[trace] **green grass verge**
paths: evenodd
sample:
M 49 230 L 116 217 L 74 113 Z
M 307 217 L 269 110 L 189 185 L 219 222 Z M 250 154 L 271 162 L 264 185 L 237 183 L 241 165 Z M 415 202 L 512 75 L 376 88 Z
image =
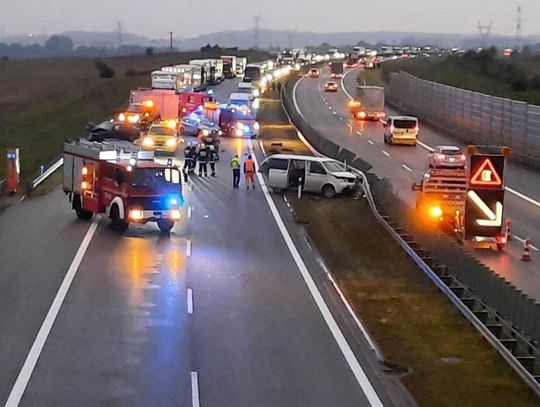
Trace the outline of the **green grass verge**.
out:
M 62 152 L 64 139 L 80 137 L 83 133 L 86 123 L 104 121 L 128 103 L 130 89 L 150 86 L 150 77 L 147 72 L 170 64 L 187 63 L 190 59 L 216 57 L 218 53 L 187 52 L 189 53 L 163 54 L 109 58 L 102 59 L 117 72 L 114 79 L 99 79 L 93 58 L 53 58 L 0 61 L 0 87 L 3 91 L 0 95 L 0 151 L 3 158 L 6 147 L 19 147 L 21 154 L 21 175 L 23 182 L 33 178 L 41 165 L 49 163 Z M 246 56 L 250 61 L 262 60 L 269 57 L 267 53 L 251 50 L 245 51 L 239 50 L 236 54 Z M 134 70 L 142 74 L 126 78 L 125 73 L 129 70 Z M 0 158 L 0 178 L 5 177 L 5 166 Z
M 293 193 L 289 197 L 296 213 L 297 221 L 302 223 L 331 270 L 348 299 L 381 348 L 387 360 L 410 369 L 411 373 L 401 379 L 420 406 L 538 406 L 540 401 L 490 345 L 486 343 L 449 301 L 415 265 L 377 222 L 365 203 L 345 197 L 330 200 L 317 198 L 306 194 L 302 200 L 297 200 Z

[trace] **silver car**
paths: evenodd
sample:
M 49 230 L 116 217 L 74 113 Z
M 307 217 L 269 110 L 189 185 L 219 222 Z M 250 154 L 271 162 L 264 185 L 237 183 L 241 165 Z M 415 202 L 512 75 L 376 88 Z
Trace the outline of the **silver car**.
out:
M 441 146 L 436 146 L 434 150 L 430 153 L 429 158 L 429 168 L 444 168 L 461 169 L 465 168 L 466 164 L 466 156 L 459 147 L 454 146 L 450 146 L 440 145 Z

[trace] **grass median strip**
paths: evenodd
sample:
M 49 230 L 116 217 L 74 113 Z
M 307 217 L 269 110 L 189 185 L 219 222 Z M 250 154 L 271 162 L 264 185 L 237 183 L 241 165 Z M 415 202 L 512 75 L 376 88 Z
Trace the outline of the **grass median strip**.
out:
M 396 372 L 410 372 L 402 377 L 403 382 L 421 406 L 539 406 L 539 400 L 493 349 L 481 337 L 467 321 L 412 262 L 373 217 L 366 203 L 345 197 L 329 200 L 307 195 L 300 201 L 292 193 L 288 197 L 296 214 L 297 221 L 304 226 L 334 275 L 344 293 L 359 316 L 365 323 L 384 353 L 386 360 L 397 367 Z

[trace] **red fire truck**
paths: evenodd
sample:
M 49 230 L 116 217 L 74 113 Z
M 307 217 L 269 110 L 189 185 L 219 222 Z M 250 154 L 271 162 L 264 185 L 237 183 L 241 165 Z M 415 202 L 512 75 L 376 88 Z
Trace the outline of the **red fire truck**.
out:
M 90 219 L 94 214 L 105 213 L 110 217 L 112 229 L 122 232 L 127 229 L 130 223 L 139 223 L 156 222 L 161 231 L 168 232 L 180 218 L 180 208 L 183 204 L 181 175 L 179 169 L 170 165 L 154 162 L 153 151 L 140 151 L 130 143 L 120 141 L 108 142 L 92 142 L 83 139 L 64 143 L 63 189 L 68 196 L 78 217 L 82 219 Z

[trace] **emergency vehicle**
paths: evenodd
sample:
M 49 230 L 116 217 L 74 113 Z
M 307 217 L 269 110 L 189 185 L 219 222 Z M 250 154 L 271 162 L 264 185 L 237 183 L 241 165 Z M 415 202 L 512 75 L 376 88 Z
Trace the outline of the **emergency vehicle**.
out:
M 130 124 L 139 126 L 144 129 L 146 128 L 155 121 L 160 119 L 160 115 L 152 101 L 145 101 L 141 103 L 131 103 L 126 110 L 118 114 L 116 118 L 119 122 L 125 122 Z
M 91 142 L 84 139 L 64 143 L 63 190 L 68 196 L 78 218 L 89 219 L 95 214 L 104 213 L 111 219 L 112 228 L 120 232 L 126 231 L 130 223 L 139 223 L 156 222 L 161 231 L 168 232 L 181 217 L 180 208 L 183 204 L 181 174 L 177 167 L 155 162 L 153 152 L 138 150 L 132 143 L 118 141 L 112 142 Z
M 181 118 L 191 113 L 197 109 L 201 106 L 205 106 L 206 104 L 214 102 L 214 96 L 208 93 L 196 92 L 186 92 L 181 94 L 180 93 L 179 115 L 177 115 Z
M 468 177 L 466 169 L 430 169 L 424 174 L 420 183 L 416 183 L 412 185 L 412 190 L 417 192 L 416 207 L 422 217 L 423 218 L 440 225 L 448 225 L 452 227 L 452 232 L 459 236 L 463 231 L 463 221 L 467 191 L 467 181 Z
M 157 89 L 139 88 L 130 92 L 130 103 L 143 103 L 141 104 L 152 102 L 160 116 L 161 120 L 178 119 L 181 95 L 174 90 L 166 89 Z
M 260 126 L 257 120 L 255 111 L 254 111 L 247 106 L 241 106 L 225 105 L 220 107 L 218 123 L 224 134 L 225 135 L 231 137 L 254 138 L 259 135 Z

